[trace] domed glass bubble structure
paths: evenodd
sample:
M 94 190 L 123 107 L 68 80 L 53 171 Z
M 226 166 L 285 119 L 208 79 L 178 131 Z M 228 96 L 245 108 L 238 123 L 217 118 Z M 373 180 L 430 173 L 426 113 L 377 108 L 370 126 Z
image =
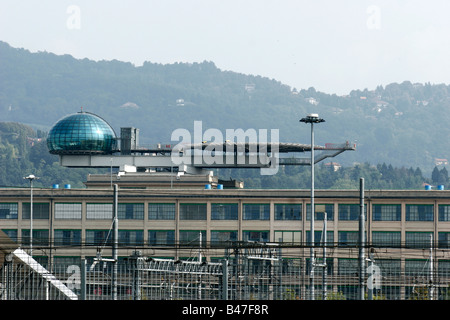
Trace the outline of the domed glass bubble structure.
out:
M 47 138 L 47 146 L 51 154 L 111 154 L 116 148 L 116 135 L 113 129 L 105 120 L 94 114 L 82 111 L 78 113 L 69 115 L 57 121 L 50 131 Z

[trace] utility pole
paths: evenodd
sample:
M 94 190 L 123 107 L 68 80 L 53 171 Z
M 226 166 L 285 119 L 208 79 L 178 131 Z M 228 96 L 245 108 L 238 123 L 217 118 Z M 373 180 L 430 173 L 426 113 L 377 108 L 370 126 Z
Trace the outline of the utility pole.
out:
M 29 180 L 30 184 L 30 256 L 32 256 L 33 246 L 33 180 L 38 179 L 40 179 L 39 178 L 32 174 L 31 174 L 26 177 L 23 178 Z
M 430 237 L 430 271 L 430 279 L 429 283 L 430 287 L 429 289 L 430 295 L 430 300 L 434 300 L 434 278 L 433 271 L 434 267 L 433 254 L 433 234 L 431 234 Z
M 202 258 L 203 260 L 202 255 L 202 233 L 200 230 L 199 235 L 199 248 L 198 259 L 199 263 L 202 263 Z
M 113 263 L 112 286 L 112 299 L 117 301 L 117 281 L 118 259 L 118 251 L 117 253 L 118 247 L 118 185 L 114 183 L 114 188 L 113 217 L 113 236 L 112 257 Z
M 369 256 L 368 260 L 370 263 L 369 267 L 368 268 L 369 272 L 374 272 L 374 252 L 372 247 L 371 250 L 369 252 Z M 373 283 L 368 283 L 368 300 L 373 300 L 373 296 L 374 282 L 377 283 L 376 280 L 371 277 L 371 282 Z
M 324 223 L 322 235 L 323 251 L 323 263 L 322 265 L 323 269 L 322 280 L 322 284 L 323 300 L 326 300 L 327 296 L 327 267 L 326 256 L 327 236 L 327 212 L 324 212 Z
M 360 202 L 359 225 L 359 264 L 360 262 L 359 269 L 359 275 L 360 279 L 359 280 L 360 284 L 359 289 L 360 300 L 364 300 L 365 288 L 364 280 L 365 276 L 365 253 L 364 249 L 365 243 L 365 224 L 364 201 L 364 178 L 360 178 Z
M 200 230 L 199 235 L 199 249 L 198 258 L 199 266 L 202 265 L 202 233 Z M 202 278 L 201 273 L 199 273 L 198 278 L 198 299 L 201 300 L 202 296 L 202 290 L 201 285 L 202 287 Z
M 309 114 L 306 118 L 302 118 L 299 122 L 310 123 L 311 125 L 311 209 L 310 232 L 311 243 L 310 254 L 310 299 L 315 301 L 314 292 L 314 272 L 315 263 L 314 236 L 315 222 L 314 189 L 314 169 L 315 165 L 314 150 L 314 123 L 318 123 L 325 122 L 325 120 L 320 118 L 317 114 Z

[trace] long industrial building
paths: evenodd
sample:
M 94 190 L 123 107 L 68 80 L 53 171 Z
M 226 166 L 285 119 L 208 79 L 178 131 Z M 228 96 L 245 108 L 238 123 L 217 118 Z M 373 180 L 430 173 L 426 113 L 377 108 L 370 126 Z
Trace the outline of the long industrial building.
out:
M 129 257 L 138 249 L 145 258 L 193 259 L 201 252 L 204 261 L 216 261 L 224 256 L 227 251 L 243 243 L 274 243 L 281 247 L 283 259 L 296 260 L 306 268 L 309 251 L 310 215 L 309 207 L 310 193 L 306 190 L 205 189 L 199 183 L 197 187 L 183 188 L 153 188 L 142 186 L 138 189 L 118 188 L 118 209 L 119 259 Z M 447 275 L 450 270 L 449 242 L 450 228 L 450 191 L 432 190 L 403 191 L 399 190 L 366 190 L 364 199 L 366 218 L 365 224 L 367 257 L 371 251 L 377 263 L 398 274 L 403 274 L 423 269 L 430 258 L 430 251 L 434 248 L 434 268 Z M 100 253 L 105 257 L 111 257 L 113 189 L 105 188 L 68 189 L 64 188 L 35 188 L 33 194 L 33 256 L 44 265 L 63 263 L 79 263 L 84 257 L 90 261 Z M 341 272 L 340 268 L 352 266 L 356 271 L 359 227 L 360 195 L 359 190 L 316 190 L 316 221 L 315 241 L 319 249 L 323 226 L 324 211 L 327 213 L 327 263 L 330 274 Z M 9 237 L 28 248 L 30 236 L 30 191 L 27 187 L 22 189 L 2 188 L 0 192 L 0 218 L 2 229 Z
M 146 255 L 180 257 L 187 252 L 174 252 L 164 249 L 177 245 L 199 245 L 199 233 L 203 242 L 202 246 L 224 246 L 228 243 L 240 241 L 271 242 L 296 245 L 308 245 L 310 190 L 299 190 L 205 189 L 203 183 L 197 181 L 198 186 L 165 188 L 140 187 L 131 189 L 126 187 L 118 189 L 118 212 L 120 256 L 128 256 L 137 247 L 146 247 Z M 51 254 L 53 258 L 94 256 L 96 248 L 111 244 L 111 229 L 113 198 L 113 189 L 105 188 L 70 189 L 66 188 L 33 188 L 33 236 L 34 256 Z M 448 248 L 450 231 L 450 191 L 400 190 L 365 190 L 366 232 L 367 245 L 377 247 L 400 248 L 429 248 L 432 240 L 439 248 Z M 327 244 L 356 245 L 358 240 L 360 201 L 359 190 L 316 190 L 316 242 L 320 240 L 323 226 L 324 211 L 327 213 Z M 1 188 L 0 193 L 0 219 L 3 231 L 25 245 L 30 237 L 30 188 Z

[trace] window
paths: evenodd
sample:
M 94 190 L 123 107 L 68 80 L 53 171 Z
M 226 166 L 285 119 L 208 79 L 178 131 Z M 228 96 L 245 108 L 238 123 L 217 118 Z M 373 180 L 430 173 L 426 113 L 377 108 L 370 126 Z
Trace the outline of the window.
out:
M 89 219 L 107 219 L 112 220 L 113 216 L 113 205 L 111 204 L 91 203 L 92 204 L 87 204 L 86 213 L 86 218 Z
M 54 244 L 58 246 L 60 246 L 81 245 L 81 230 L 55 230 L 54 233 Z
M 375 204 L 372 206 L 373 214 L 372 220 L 375 221 L 400 221 L 401 219 L 401 205 L 399 204 Z
M 430 232 L 406 232 L 405 237 L 405 243 L 407 247 L 414 248 L 429 248 L 431 243 L 431 239 L 432 233 Z
M 148 233 L 148 239 L 149 245 L 160 246 L 170 246 L 175 244 L 175 231 L 173 230 L 149 230 Z
M 406 209 L 405 216 L 406 221 L 434 221 L 434 205 L 406 205 Z
M 49 258 L 48 256 L 33 256 L 34 259 L 45 268 L 49 268 L 49 262 L 48 264 Z
M 32 243 L 33 241 L 33 246 L 39 247 L 40 246 L 48 246 L 49 242 L 49 230 L 45 230 L 33 229 L 33 236 Z M 30 230 L 28 229 L 22 229 L 22 243 L 26 245 L 30 245 Z
M 440 205 L 438 206 L 439 214 L 439 221 L 450 221 L 450 205 Z
M 338 233 L 338 237 L 339 245 L 344 246 L 354 246 L 358 244 L 359 236 L 359 232 L 357 231 L 339 231 Z
M 81 220 L 82 216 L 82 204 L 80 203 L 55 203 L 55 219 L 68 219 Z
M 378 231 L 373 231 L 372 234 L 372 244 L 373 246 L 384 247 L 394 247 L 399 248 L 401 245 L 401 232 Z
M 3 232 L 13 241 L 17 242 L 18 237 L 18 233 L 17 229 L 2 229 Z
M 173 203 L 149 203 L 148 206 L 148 212 L 149 220 L 174 220 L 175 218 L 175 204 Z
M 448 260 L 439 260 L 438 265 L 438 277 L 448 277 L 450 273 L 450 261 Z M 450 287 L 446 286 L 448 287 L 439 287 L 439 300 L 447 300 L 450 295 Z
M 274 234 L 275 242 L 286 243 L 295 243 L 297 244 L 301 243 L 301 231 L 275 231 Z
M 357 285 L 338 285 L 337 287 L 337 291 L 338 293 L 343 295 L 343 297 L 347 300 L 356 300 L 358 299 L 358 295 L 359 289 Z
M 237 241 L 237 235 L 238 235 L 237 231 L 211 231 L 211 244 L 214 245 L 230 245 L 230 242 L 234 242 Z
M 324 220 L 324 214 L 326 211 L 327 215 L 327 221 L 333 221 L 334 219 L 334 205 L 332 204 L 316 204 L 314 205 L 315 209 L 315 220 Z M 311 220 L 311 204 L 307 204 L 307 220 Z
M 321 245 L 322 241 L 322 231 L 320 231 L 316 230 L 314 233 L 314 242 L 316 246 L 317 246 Z M 334 232 L 332 231 L 327 231 L 327 246 L 329 245 L 333 245 L 334 243 Z M 310 231 L 306 231 L 307 243 L 307 244 L 311 244 L 311 235 Z
M 428 271 L 429 267 L 429 261 L 422 259 L 406 259 L 405 262 L 404 273 L 407 278 L 412 277 L 410 278 L 416 279 L 415 283 L 410 283 L 410 286 L 405 286 L 405 300 L 429 300 L 429 288 L 428 284 L 424 284 L 429 281 L 422 281 L 418 280 L 426 275 Z M 415 284 L 418 283 L 418 286 Z
M 211 204 L 211 219 L 214 220 L 237 220 L 238 218 L 238 204 L 224 204 L 215 203 Z
M 387 276 L 392 275 L 397 276 L 401 276 L 402 269 L 401 266 L 401 260 L 399 259 L 376 259 L 375 264 L 376 265 L 380 267 L 380 271 L 382 276 Z
M 81 263 L 81 257 L 54 257 L 54 266 L 66 265 L 67 266 L 75 265 L 79 266 Z
M 86 230 L 86 244 L 89 245 L 101 246 L 104 245 L 111 245 L 112 243 L 112 238 L 113 236 L 110 230 Z
M 269 231 L 243 231 L 243 241 L 262 242 L 268 242 L 269 240 Z
M 439 260 L 438 265 L 438 274 L 442 276 L 448 277 L 448 276 L 450 273 L 450 261 L 448 260 Z
M 406 259 L 405 262 L 405 274 L 409 276 L 410 275 L 414 276 L 423 275 L 425 269 L 426 271 L 427 269 L 427 260 L 417 259 L 418 260 L 410 259 Z
M 450 232 L 439 232 L 438 235 L 438 247 L 441 248 L 450 248 Z
M 49 203 L 34 203 L 33 201 L 33 219 L 49 219 Z M 30 203 L 23 203 L 22 210 L 22 219 L 30 219 Z
M 326 258 L 326 261 L 327 267 L 326 267 L 328 274 L 333 274 L 335 269 L 335 265 L 334 260 L 333 258 Z M 305 274 L 310 274 L 311 267 L 310 264 L 310 257 L 309 257 L 305 259 L 306 264 L 305 265 Z M 315 268 L 315 272 L 317 276 L 319 276 L 323 275 L 323 272 L 324 268 Z M 323 263 L 323 257 L 322 255 L 318 255 L 316 259 L 316 263 Z
M 269 220 L 270 216 L 270 204 L 243 204 L 243 219 L 246 220 Z
M 302 208 L 302 204 L 275 204 L 274 211 L 275 209 L 275 220 L 301 220 Z
M 18 219 L 18 203 L 0 203 L 0 219 Z
M 359 220 L 360 212 L 360 204 L 339 204 L 338 209 L 339 220 L 348 221 L 357 221 Z M 367 209 L 366 205 L 364 205 L 364 211 L 366 221 L 367 219 L 367 215 L 366 217 Z
M 203 247 L 204 247 L 206 243 L 206 231 L 202 230 L 203 231 L 197 230 L 181 230 L 179 233 L 179 241 L 181 245 L 185 245 L 198 247 L 200 244 L 200 234 L 201 232 L 202 246 Z
M 125 246 L 131 246 L 142 245 L 144 244 L 143 239 L 143 231 L 141 230 L 119 230 L 118 234 L 119 238 L 118 240 L 120 245 Z
M 180 220 L 206 220 L 207 214 L 207 208 L 206 204 L 180 204 Z
M 353 259 L 339 258 L 338 261 L 338 274 L 341 275 L 355 274 L 358 272 L 359 268 L 358 259 Z
M 144 216 L 144 204 L 140 203 L 119 203 L 118 206 L 118 216 L 119 220 L 124 219 L 143 220 Z

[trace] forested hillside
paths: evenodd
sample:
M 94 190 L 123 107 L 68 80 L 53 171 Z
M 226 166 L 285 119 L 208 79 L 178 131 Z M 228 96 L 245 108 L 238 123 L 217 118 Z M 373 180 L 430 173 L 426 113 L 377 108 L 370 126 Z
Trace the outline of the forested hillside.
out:
M 93 61 L 86 59 L 78 60 L 68 55 L 58 56 L 47 52 L 31 53 L 24 49 L 13 48 L 0 41 L 0 121 L 24 123 L 45 132 L 60 118 L 83 109 L 97 114 L 109 122 L 117 132 L 123 127 L 133 126 L 140 128 L 141 144 L 170 143 L 171 133 L 178 128 L 193 130 L 194 120 L 202 120 L 203 130 L 210 128 L 225 129 L 279 129 L 281 141 L 310 143 L 310 127 L 298 121 L 308 113 L 315 112 L 326 120 L 315 131 L 317 145 L 332 142 L 357 142 L 357 151 L 343 153 L 333 160 L 348 168 L 353 168 L 355 163 L 376 167 L 385 163 L 396 168 L 420 168 L 424 175 L 430 176 L 437 163 L 437 159 L 450 159 L 450 113 L 450 86 L 443 84 L 417 84 L 406 81 L 362 90 L 355 90 L 344 96 L 319 92 L 312 88 L 293 88 L 276 80 L 257 75 L 247 75 L 221 70 L 212 62 L 194 63 L 178 63 L 167 65 L 147 62 L 140 66 L 118 61 Z
M 82 188 L 89 172 L 93 173 L 102 171 L 83 169 L 72 169 L 60 167 L 57 156 L 51 155 L 48 151 L 45 138 L 47 133 L 38 130 L 36 131 L 29 126 L 18 123 L 12 123 L 0 122 L 0 187 L 13 187 L 28 186 L 29 182 L 23 177 L 33 174 L 40 178 L 33 183 L 38 187 L 50 187 L 54 184 L 62 185 L 69 184 L 74 187 Z

